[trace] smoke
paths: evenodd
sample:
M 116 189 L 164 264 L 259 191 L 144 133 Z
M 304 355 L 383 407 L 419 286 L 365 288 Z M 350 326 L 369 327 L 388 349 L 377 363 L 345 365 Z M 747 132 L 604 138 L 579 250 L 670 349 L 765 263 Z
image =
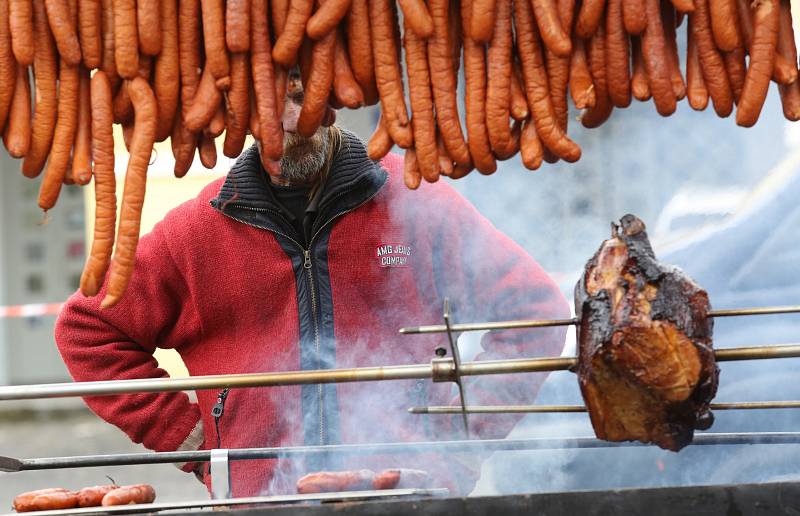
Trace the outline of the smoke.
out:
M 608 235 L 608 223 L 631 211 L 653 228 L 663 208 L 677 191 L 701 184 L 712 192 L 716 184 L 752 188 L 785 153 L 779 104 L 771 95 L 757 127 L 746 132 L 708 113 L 692 113 L 684 104 L 668 122 L 657 116 L 649 105 L 637 105 L 616 114 L 600 131 L 570 130 L 585 152 L 580 163 L 551 165 L 534 174 L 524 171 L 516 158 L 503 164 L 491 179 L 474 174 L 451 184 L 499 229 L 517 242 L 557 280 L 568 299 L 584 264 Z M 397 206 L 391 213 L 377 214 L 372 227 L 341 229 L 362 231 L 365 255 L 374 260 L 346 279 L 365 286 L 364 297 L 338 302 L 347 308 L 333 314 L 338 323 L 353 330 L 336 336 L 336 356 L 322 364 L 323 368 L 427 363 L 437 347 L 448 347 L 445 336 L 398 336 L 399 327 L 442 323 L 442 298 L 451 297 L 455 322 L 554 316 L 519 308 L 512 289 L 493 290 L 486 279 L 501 277 L 491 243 L 481 241 L 461 218 L 437 223 L 446 214 L 426 194 L 431 187 L 425 183 L 412 197 L 417 203 Z M 331 458 L 324 467 L 343 469 L 405 467 L 432 471 L 437 487 L 449 482 L 452 470 L 464 471 L 474 495 L 761 481 L 794 477 L 798 460 L 787 446 L 690 446 L 678 453 L 644 447 L 461 454 L 457 457 L 412 454 Z M 798 216 L 789 199 L 800 196 L 790 189 L 779 207 L 770 197 L 759 205 L 775 208 L 769 212 L 760 211 L 725 230 L 727 245 L 719 248 L 713 238 L 680 252 L 654 245 L 659 260 L 682 267 L 709 291 L 714 307 L 796 303 L 798 293 L 790 256 L 797 238 Z M 453 404 L 455 387 L 426 380 L 339 384 L 335 388 L 339 410 L 339 443 L 370 443 L 463 438 L 459 417 L 407 414 L 410 406 Z M 800 399 L 795 375 L 797 360 L 723 363 L 718 401 Z M 787 341 L 800 329 L 792 316 L 770 317 L 768 322 L 724 320 L 716 323 L 716 347 Z M 300 387 L 270 389 L 269 435 L 273 446 L 303 446 L 303 412 Z M 511 392 L 521 403 L 583 404 L 575 375 L 568 372 L 522 375 L 520 387 Z M 587 414 L 530 414 L 513 426 L 508 438 L 594 436 Z M 717 412 L 712 432 L 800 430 L 800 422 L 791 410 Z M 575 353 L 573 331 L 565 339 L 561 331 L 521 330 L 513 336 L 523 335 L 543 344 L 538 352 L 505 347 L 504 358 Z M 297 478 L 313 471 L 305 460 L 278 460 L 274 475 L 255 488 L 269 494 L 294 492 Z M 460 339 L 463 360 L 494 358 L 480 344 L 492 344 L 485 335 L 467 334 Z M 468 402 L 492 404 L 479 397 L 480 383 L 467 381 Z M 471 416 L 471 424 L 479 429 L 500 416 Z M 720 256 L 729 257 L 724 263 L 741 266 L 733 274 L 717 264 Z M 419 244 L 433 228 L 438 228 L 430 247 Z M 774 247 L 741 248 L 759 238 Z M 770 288 L 756 288 L 763 277 L 770 278 Z M 769 266 L 748 258 L 775 258 Z M 783 228 L 783 233 L 769 240 L 774 228 Z M 373 335 L 358 328 L 383 328 Z

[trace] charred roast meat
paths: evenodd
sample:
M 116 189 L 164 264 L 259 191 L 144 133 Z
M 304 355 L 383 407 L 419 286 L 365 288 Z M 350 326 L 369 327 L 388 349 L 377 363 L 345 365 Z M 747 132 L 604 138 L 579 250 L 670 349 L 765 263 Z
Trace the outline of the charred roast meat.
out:
M 578 374 L 580 386 L 597 437 L 609 441 L 636 440 L 676 452 L 690 443 L 695 429 L 708 429 L 714 421 L 708 406 L 716 393 L 719 373 L 712 347 L 712 318 L 706 316 L 710 308 L 708 294 L 681 270 L 657 261 L 641 220 L 630 214 L 622 218 L 619 225 L 612 223 L 612 238 L 606 240 L 587 264 L 575 290 L 575 305 L 578 321 Z

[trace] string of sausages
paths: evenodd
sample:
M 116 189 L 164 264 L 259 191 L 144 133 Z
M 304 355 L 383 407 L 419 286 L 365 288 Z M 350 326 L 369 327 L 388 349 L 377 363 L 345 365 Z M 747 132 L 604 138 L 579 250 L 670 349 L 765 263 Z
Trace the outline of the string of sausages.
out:
M 582 150 L 568 135 L 568 100 L 581 110 L 580 123 L 589 129 L 602 125 L 616 109 L 652 99 L 658 114 L 670 116 L 684 97 L 693 109 L 705 110 L 710 100 L 717 115 L 727 118 L 736 107 L 736 123 L 747 128 L 757 122 L 771 81 L 777 82 L 786 119 L 800 120 L 800 84 L 789 0 L 362 0 L 0 0 L 0 126 L 4 145 L 28 178 L 43 175 L 38 203 L 45 212 L 55 205 L 63 184 L 95 182 L 97 208 L 94 239 L 81 281 L 81 292 L 96 296 L 110 267 L 104 307 L 115 305 L 126 288 L 133 268 L 148 165 L 154 143 L 170 139 L 178 178 L 186 174 L 197 154 L 203 166 L 213 168 L 217 159 L 216 137 L 223 138 L 222 154 L 234 158 L 241 152 L 248 132 L 260 142 L 262 163 L 274 171 L 282 152 L 281 113 L 290 69 L 299 66 L 305 97 L 296 130 L 306 136 L 335 121 L 335 108 L 380 104 L 381 118 L 367 148 L 371 159 L 381 159 L 395 145 L 405 150 L 405 182 L 412 190 L 443 175 L 459 179 L 474 170 L 491 175 L 499 162 L 519 154 L 525 167 L 535 171 L 545 162 L 577 162 Z M 119 124 L 130 155 L 117 234 L 112 125 Z M 682 71 L 676 32 L 685 27 L 687 43 Z

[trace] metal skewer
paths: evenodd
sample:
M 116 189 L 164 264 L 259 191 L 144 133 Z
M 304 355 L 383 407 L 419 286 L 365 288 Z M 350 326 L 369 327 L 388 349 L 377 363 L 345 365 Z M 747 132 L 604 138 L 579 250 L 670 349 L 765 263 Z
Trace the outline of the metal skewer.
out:
M 0 401 L 12 400 L 111 395 L 147 392 L 170 392 L 190 390 L 298 385 L 417 379 L 432 379 L 436 381 L 454 381 L 455 371 L 452 359 L 440 359 L 434 362 L 426 364 L 337 369 L 202 376 L 183 378 L 167 378 L 22 385 L 0 387 Z M 577 366 L 577 357 L 554 357 L 468 362 L 460 364 L 460 376 L 471 376 L 568 370 Z M 746 360 L 800 357 L 800 344 L 793 343 L 784 345 L 715 349 L 716 360 L 720 362 Z
M 569 449 L 589 449 L 652 446 L 636 442 L 609 442 L 590 437 L 499 439 L 384 443 L 370 444 L 349 444 L 276 448 L 228 449 L 229 460 L 274 459 L 296 458 L 322 454 L 369 455 L 466 452 L 483 453 L 502 451 L 523 451 Z M 0 457 L 0 471 L 13 472 L 41 470 L 191 462 L 206 462 L 210 460 L 211 450 L 196 451 L 135 453 L 122 454 L 22 459 L 10 457 Z M 754 432 L 750 433 L 713 433 L 695 434 L 691 446 L 713 445 L 800 444 L 800 432 Z
M 476 414 L 536 413 L 584 413 L 588 411 L 584 405 L 493 405 L 491 406 L 468 406 L 464 409 L 467 413 Z M 711 410 L 745 410 L 768 409 L 783 409 L 800 408 L 800 401 L 757 401 L 755 402 L 741 402 L 713 403 L 709 405 Z M 454 406 L 430 406 L 426 407 L 412 407 L 407 410 L 412 414 L 457 414 L 462 412 L 462 408 Z
M 499 330 L 533 328 L 577 325 L 579 321 L 575 318 L 570 319 L 536 320 L 515 320 L 491 322 L 465 323 L 451 325 L 451 332 L 465 332 L 491 330 Z M 711 310 L 707 313 L 709 317 L 724 317 L 800 313 L 800 306 L 779 306 L 773 307 Z M 447 331 L 446 325 L 429 325 L 425 326 L 405 327 L 398 330 L 402 334 L 423 334 L 442 333 Z
M 461 406 L 461 411 L 465 434 L 468 440 L 470 436 L 468 418 L 466 410 L 467 403 L 466 398 L 466 393 L 462 382 L 461 371 L 461 364 L 460 353 L 457 342 L 451 330 L 450 313 L 450 307 L 449 298 L 445 297 L 443 304 L 443 317 L 447 331 L 448 338 L 453 364 L 456 385 L 458 389 Z

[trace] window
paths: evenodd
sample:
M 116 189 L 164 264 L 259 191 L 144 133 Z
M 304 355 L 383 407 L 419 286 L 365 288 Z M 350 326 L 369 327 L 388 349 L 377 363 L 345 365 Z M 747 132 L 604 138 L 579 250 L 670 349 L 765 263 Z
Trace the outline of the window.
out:
M 25 245 L 25 259 L 29 262 L 37 263 L 43 261 L 45 256 L 45 246 L 40 242 L 30 242 Z
M 74 259 L 83 258 L 85 250 L 84 242 L 79 240 L 73 240 L 67 245 L 66 252 L 66 257 L 70 259 Z
M 26 277 L 26 288 L 29 293 L 41 293 L 44 289 L 44 280 L 41 274 L 32 274 Z

